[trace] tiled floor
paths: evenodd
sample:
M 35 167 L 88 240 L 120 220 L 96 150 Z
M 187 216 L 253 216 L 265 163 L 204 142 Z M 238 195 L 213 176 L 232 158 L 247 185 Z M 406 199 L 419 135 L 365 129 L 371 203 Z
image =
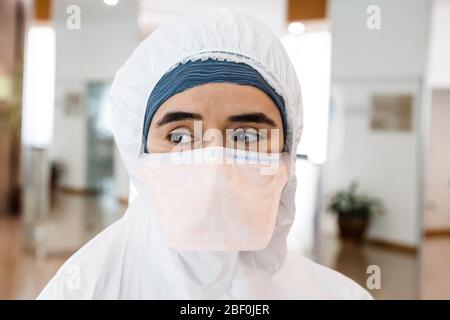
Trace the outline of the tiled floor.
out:
M 57 194 L 52 208 L 47 226 L 46 251 L 47 257 L 38 257 L 33 253 L 22 250 L 22 223 L 20 219 L 0 216 L 0 299 L 34 299 L 52 276 L 67 258 L 83 244 L 105 227 L 115 221 L 124 213 L 126 206 L 119 204 L 115 199 L 106 196 L 102 197 L 65 194 Z
M 368 266 L 375 266 L 379 267 L 381 278 L 380 289 L 374 289 L 369 291 L 375 299 L 419 299 L 420 263 L 420 254 L 411 253 L 369 244 L 355 245 L 351 243 L 343 243 L 334 239 L 322 237 L 318 258 L 319 262 L 341 272 L 354 280 L 367 289 L 367 280 L 371 273 L 368 273 Z M 448 264 L 450 269 L 450 260 Z
M 450 236 L 435 237 L 427 240 L 422 244 L 420 271 L 420 293 L 419 295 L 421 299 L 450 299 Z
M 0 299 L 34 299 L 51 277 L 72 252 L 98 232 L 121 216 L 126 207 L 107 197 L 99 197 L 59 194 L 56 199 L 48 226 L 48 257 L 40 258 L 31 253 L 24 252 L 21 248 L 21 222 L 19 218 L 0 217 Z M 368 265 L 378 265 L 381 270 L 381 289 L 370 291 L 374 297 L 380 299 L 450 299 L 450 237 L 430 238 L 425 240 L 418 254 L 413 254 L 366 244 L 361 246 L 344 244 L 332 238 L 322 238 L 315 258 L 321 263 L 339 271 L 365 286 L 368 275 L 366 271 Z

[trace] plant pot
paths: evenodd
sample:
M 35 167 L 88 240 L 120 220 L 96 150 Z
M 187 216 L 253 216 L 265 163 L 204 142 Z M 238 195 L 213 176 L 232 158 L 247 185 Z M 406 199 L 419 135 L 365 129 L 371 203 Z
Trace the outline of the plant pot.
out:
M 368 225 L 368 220 L 369 220 L 367 216 L 360 216 L 345 214 L 338 214 L 338 223 L 340 235 L 341 239 L 354 241 L 355 242 L 362 242 Z

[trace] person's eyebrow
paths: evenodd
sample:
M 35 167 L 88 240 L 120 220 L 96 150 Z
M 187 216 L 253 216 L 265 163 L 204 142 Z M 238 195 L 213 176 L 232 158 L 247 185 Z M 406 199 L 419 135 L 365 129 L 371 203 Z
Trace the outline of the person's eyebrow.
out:
M 178 112 L 169 112 L 164 115 L 157 123 L 158 127 L 169 123 L 178 121 L 187 120 L 200 120 L 202 119 L 201 115 L 195 113 L 185 112 L 180 112 L 176 111 Z
M 276 126 L 275 122 L 270 118 L 263 113 L 246 113 L 248 114 L 244 114 L 229 116 L 226 121 L 233 122 L 247 122 L 260 123 L 264 123 L 268 124 L 272 126 Z

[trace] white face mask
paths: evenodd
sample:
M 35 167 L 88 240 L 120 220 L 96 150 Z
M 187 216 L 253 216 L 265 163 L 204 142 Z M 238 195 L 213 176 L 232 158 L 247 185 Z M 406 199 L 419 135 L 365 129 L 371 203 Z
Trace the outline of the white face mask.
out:
M 169 246 L 177 250 L 212 251 L 231 251 L 260 250 L 266 247 L 272 237 L 279 206 L 281 193 L 288 180 L 288 170 L 289 156 L 284 153 L 271 155 L 219 147 L 212 147 L 174 153 L 158 154 L 142 154 L 139 159 L 140 163 L 137 175 L 140 192 L 144 192 L 151 212 L 155 212 L 162 231 L 165 236 Z

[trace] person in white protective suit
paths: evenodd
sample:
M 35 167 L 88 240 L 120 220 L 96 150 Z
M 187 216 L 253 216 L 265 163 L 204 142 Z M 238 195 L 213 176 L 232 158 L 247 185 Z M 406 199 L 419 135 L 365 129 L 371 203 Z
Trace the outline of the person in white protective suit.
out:
M 302 109 L 300 87 L 293 67 L 279 40 L 266 26 L 243 13 L 224 10 L 206 14 L 185 16 L 159 28 L 140 44 L 116 75 L 111 89 L 109 105 L 113 123 L 113 133 L 128 172 L 137 192 L 124 216 L 87 243 L 64 264 L 40 294 L 37 299 L 371 299 L 370 294 L 357 284 L 343 275 L 300 256 L 287 254 L 287 237 L 294 219 L 296 182 L 295 169 L 296 149 L 302 133 Z

